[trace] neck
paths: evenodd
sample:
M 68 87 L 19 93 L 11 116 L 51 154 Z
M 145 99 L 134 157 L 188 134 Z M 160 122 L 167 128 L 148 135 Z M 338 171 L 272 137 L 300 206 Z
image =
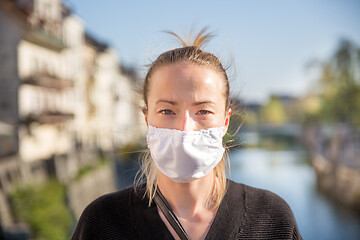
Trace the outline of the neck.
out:
M 205 210 L 210 210 L 212 206 L 209 201 L 213 186 L 213 173 L 212 171 L 204 177 L 193 181 L 189 183 L 178 183 L 173 181 L 165 175 L 159 172 L 158 181 L 158 186 L 160 190 L 173 209 L 177 216 L 181 218 L 191 218 L 199 212 Z

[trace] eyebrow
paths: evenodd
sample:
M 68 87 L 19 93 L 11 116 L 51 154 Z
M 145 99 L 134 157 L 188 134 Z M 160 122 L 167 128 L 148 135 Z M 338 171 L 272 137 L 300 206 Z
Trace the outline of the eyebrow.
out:
M 198 102 L 194 102 L 193 105 L 196 106 L 203 105 L 204 104 L 215 105 L 215 102 L 211 101 L 200 101 Z
M 197 101 L 199 102 L 195 102 L 191 105 L 196 106 L 202 105 L 204 104 L 215 105 L 215 102 L 211 101 Z M 167 100 L 161 99 L 160 99 L 156 101 L 156 104 L 161 103 L 167 103 L 171 105 L 175 105 L 174 106 L 178 104 L 174 101 Z
M 176 105 L 178 104 L 174 101 L 167 100 L 161 99 L 160 99 L 156 101 L 156 104 L 161 103 L 167 103 L 172 105 Z

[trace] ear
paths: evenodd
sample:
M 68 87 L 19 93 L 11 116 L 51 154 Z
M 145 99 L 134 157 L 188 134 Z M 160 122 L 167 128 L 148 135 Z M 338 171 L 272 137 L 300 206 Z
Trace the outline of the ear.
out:
M 229 108 L 226 113 L 224 125 L 224 129 L 223 136 L 225 135 L 228 129 L 230 123 L 230 119 L 232 111 L 232 110 L 233 109 Z
M 144 117 L 147 127 L 149 127 L 148 120 L 147 110 L 144 106 L 144 108 L 142 108 L 142 110 Z

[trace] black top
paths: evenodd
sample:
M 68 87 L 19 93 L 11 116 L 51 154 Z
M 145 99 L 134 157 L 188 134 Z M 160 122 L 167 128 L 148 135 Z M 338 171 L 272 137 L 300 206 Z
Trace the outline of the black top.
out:
M 236 183 L 229 180 L 227 193 L 225 195 L 207 235 L 206 239 L 226 240 L 231 239 L 302 239 L 292 212 L 289 206 L 282 198 L 271 192 Z M 135 192 L 133 186 L 120 191 L 105 195 L 97 199 L 87 206 L 81 216 L 72 238 L 73 240 L 78 239 L 86 240 L 93 239 L 162 239 L 174 239 L 159 215 L 155 202 L 148 208 L 148 198 L 143 198 L 145 189 L 143 187 Z

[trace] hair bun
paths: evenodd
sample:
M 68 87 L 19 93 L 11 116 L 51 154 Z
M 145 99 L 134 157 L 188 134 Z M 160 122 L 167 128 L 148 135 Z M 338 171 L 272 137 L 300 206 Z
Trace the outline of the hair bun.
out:
M 198 48 L 200 48 L 210 41 L 214 36 L 214 34 L 210 32 L 209 33 L 205 33 L 208 31 L 208 27 L 207 26 L 203 28 L 200 31 L 192 41 L 192 35 L 193 31 L 191 30 L 188 36 L 187 42 L 177 34 L 172 31 L 163 31 L 166 33 L 170 34 L 174 36 L 178 39 L 182 46 L 183 47 L 194 46 Z

